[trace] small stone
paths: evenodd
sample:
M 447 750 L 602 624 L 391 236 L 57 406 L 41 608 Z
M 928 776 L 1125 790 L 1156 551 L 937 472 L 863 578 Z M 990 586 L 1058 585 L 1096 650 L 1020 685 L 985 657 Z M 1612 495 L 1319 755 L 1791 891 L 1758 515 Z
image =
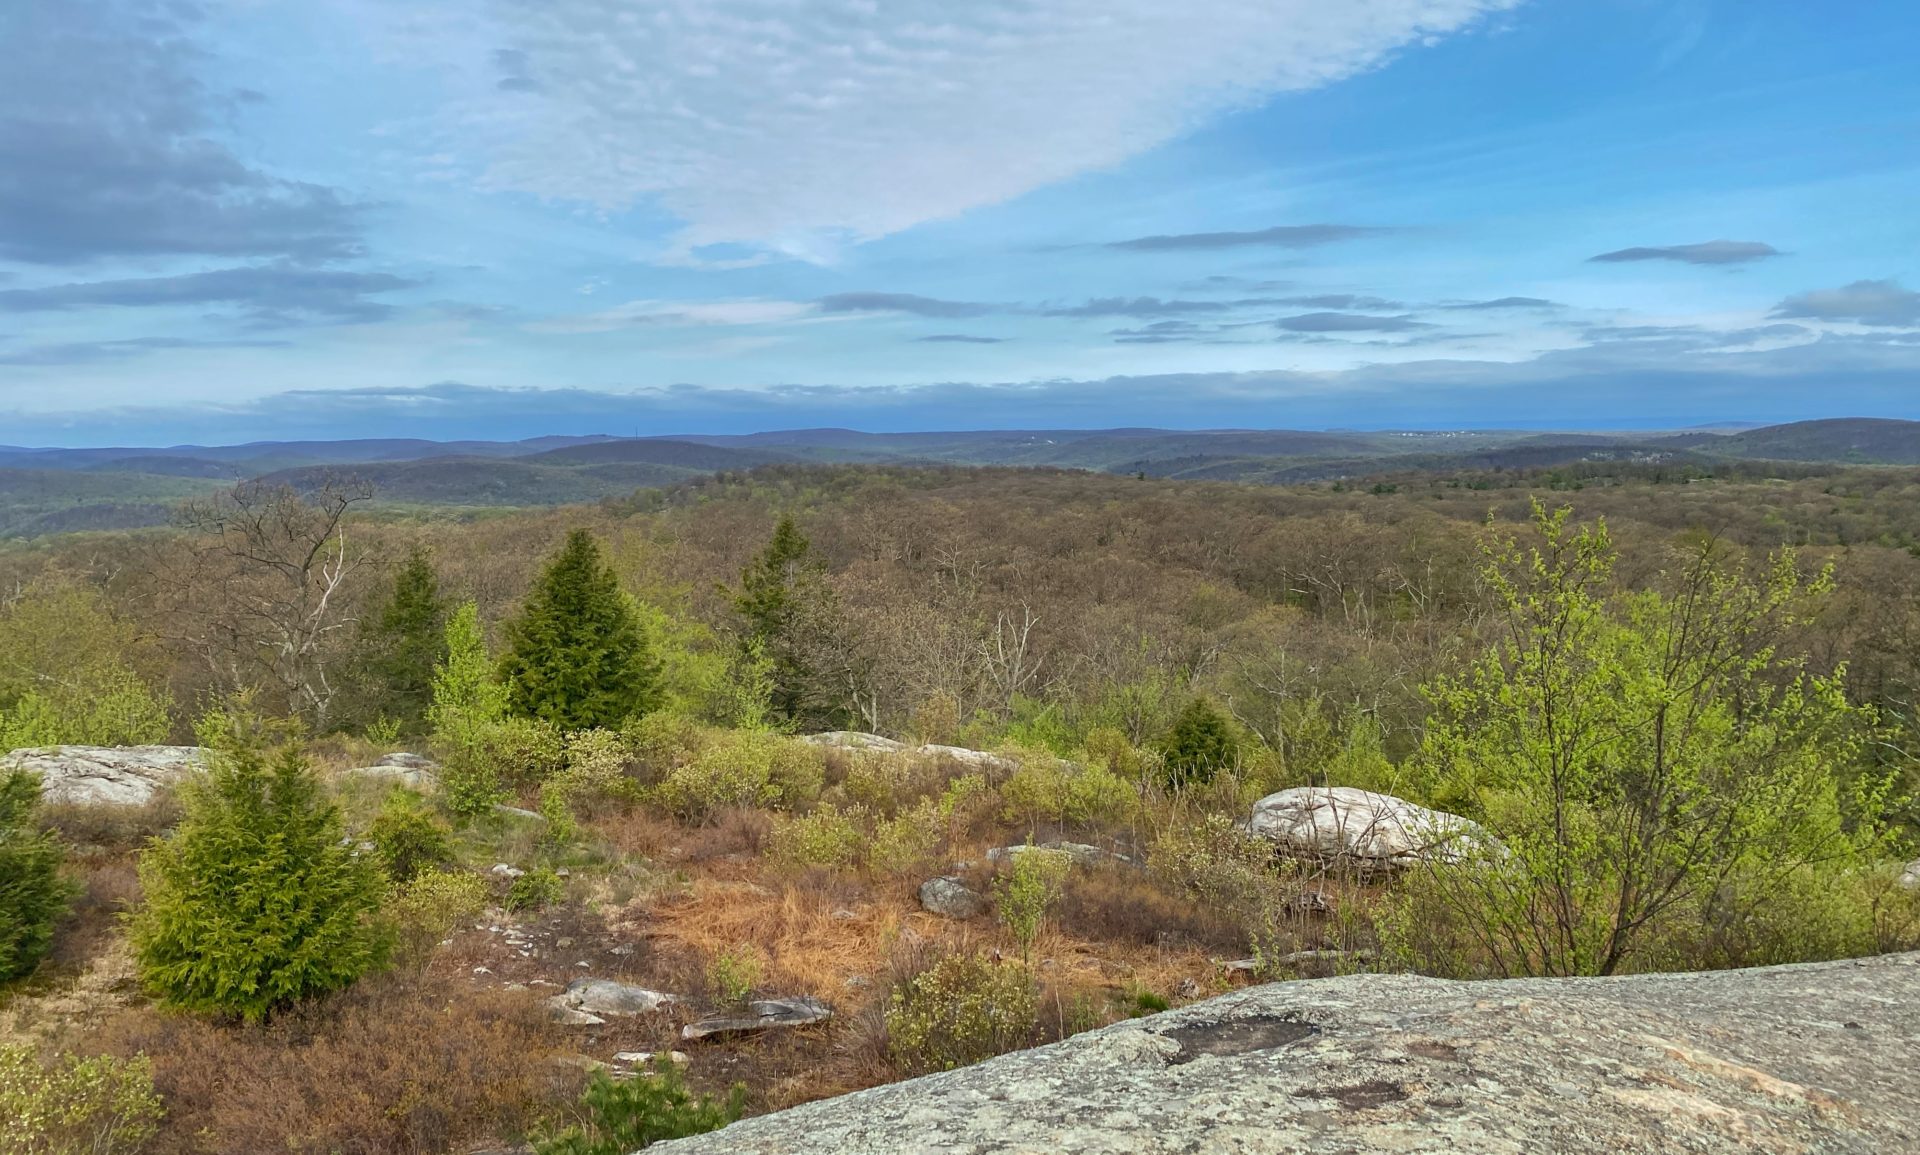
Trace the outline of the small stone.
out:
M 930 912 L 947 918 L 962 919 L 972 918 L 983 912 L 986 906 L 985 898 L 968 886 L 962 879 L 952 876 L 944 876 L 926 881 L 920 886 L 918 896 L 922 907 Z
M 572 946 L 574 940 L 570 937 L 562 937 L 557 939 L 554 945 L 558 948 L 564 949 Z
M 476 975 L 485 975 L 493 973 L 490 969 L 484 966 L 476 966 L 472 969 L 472 973 Z
M 516 879 L 524 875 L 525 871 L 506 863 L 497 863 L 490 869 L 489 873 L 494 876 L 506 879 Z

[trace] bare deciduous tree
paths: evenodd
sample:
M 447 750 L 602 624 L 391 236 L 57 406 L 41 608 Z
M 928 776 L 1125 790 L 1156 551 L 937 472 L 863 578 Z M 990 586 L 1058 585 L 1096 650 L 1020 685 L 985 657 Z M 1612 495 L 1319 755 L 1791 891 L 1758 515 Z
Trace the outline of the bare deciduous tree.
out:
M 304 493 L 291 486 L 254 480 L 182 506 L 176 523 L 190 535 L 183 551 L 169 557 L 156 576 L 170 610 L 168 630 L 206 663 L 217 684 L 231 690 L 257 686 L 283 698 L 287 712 L 304 716 L 323 729 L 337 688 L 329 672 L 335 640 L 353 622 L 345 608 L 344 589 L 365 560 L 350 549 L 345 526 L 350 508 L 372 497 L 371 485 L 356 477 L 327 475 L 316 488 Z

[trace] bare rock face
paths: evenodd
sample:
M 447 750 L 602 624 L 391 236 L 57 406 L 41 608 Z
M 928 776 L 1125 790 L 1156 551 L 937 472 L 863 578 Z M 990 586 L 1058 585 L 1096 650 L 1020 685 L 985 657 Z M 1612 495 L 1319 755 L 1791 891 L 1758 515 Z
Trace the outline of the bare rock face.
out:
M 200 747 L 151 745 L 130 747 L 60 746 L 16 750 L 0 759 L 0 766 L 25 768 L 41 775 L 43 797 L 49 802 L 83 805 L 145 805 L 162 788 L 176 783 L 186 774 L 204 768 L 203 752 Z
M 1379 1155 L 1430 1152 L 1512 1155 L 1679 1151 L 1700 1155 L 1856 1155 L 1920 1150 L 1920 953 L 1873 959 L 1742 971 L 1595 979 L 1456 982 L 1411 976 L 1361 975 L 1258 987 L 958 1070 L 752 1118 L 712 1134 L 657 1145 L 662 1155 L 1015 1155 L 1228 1152 L 1238 1155 Z
M 605 979 L 581 978 L 573 981 L 558 998 L 566 1007 L 591 1015 L 624 1017 L 653 1012 L 677 1001 L 675 996 L 633 985 Z
M 887 752 L 896 752 L 908 749 L 902 742 L 872 733 L 852 731 L 831 731 L 802 736 L 799 740 L 813 745 L 836 749 L 875 750 Z
M 1898 878 L 1898 885 L 1908 889 L 1920 889 L 1920 860 L 1916 860 L 1907 864 L 1902 870 Z
M 438 763 L 422 755 L 405 752 L 396 752 L 384 756 L 370 766 L 353 768 L 342 772 L 348 776 L 368 779 L 389 781 L 410 790 L 422 793 L 431 793 L 439 789 Z
M 853 731 L 831 731 L 803 736 L 799 739 L 810 744 L 828 748 L 885 752 L 944 758 L 971 767 L 999 773 L 1009 773 L 1019 768 L 1018 761 L 1007 756 L 966 748 L 934 744 L 912 746 L 877 734 Z
M 1248 829 L 1271 840 L 1288 853 L 1317 858 L 1355 860 L 1365 865 L 1399 867 L 1429 860 L 1456 861 L 1491 841 L 1478 825 L 1457 815 L 1431 810 L 1393 796 L 1347 787 L 1301 787 L 1281 791 L 1256 802 Z
M 832 1011 L 825 1003 L 809 994 L 791 998 L 756 1000 L 749 1003 L 745 1014 L 711 1016 L 682 1027 L 681 1036 L 684 1041 L 693 1041 L 712 1036 L 762 1031 L 775 1028 L 802 1027 L 825 1021 L 831 1017 Z

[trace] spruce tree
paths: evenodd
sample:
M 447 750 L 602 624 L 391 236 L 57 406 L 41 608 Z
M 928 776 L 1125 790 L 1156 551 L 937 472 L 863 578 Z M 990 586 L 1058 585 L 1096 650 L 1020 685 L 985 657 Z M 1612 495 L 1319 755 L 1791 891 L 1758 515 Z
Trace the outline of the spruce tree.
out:
M 1237 756 L 1237 743 L 1228 720 L 1206 699 L 1197 697 L 1188 704 L 1177 718 L 1168 736 L 1164 751 L 1167 770 L 1175 781 L 1205 781 L 1217 771 L 1233 764 Z
M 817 582 L 818 566 L 811 553 L 810 543 L 790 516 L 783 516 L 767 546 L 744 569 L 732 603 L 745 624 L 740 640 L 743 660 L 763 665 L 771 676 L 770 704 L 774 712 L 790 720 L 800 714 L 810 667 L 800 643 L 804 609 L 819 592 Z
M 40 779 L 30 771 L 0 769 L 0 982 L 30 973 L 51 948 L 55 923 L 66 910 L 73 889 L 59 874 L 63 856 L 61 846 L 52 836 L 37 829 L 33 820 L 40 798 Z
M 436 573 L 425 550 L 415 548 L 396 575 L 393 588 L 370 628 L 370 670 L 375 699 L 370 706 L 382 716 L 398 719 L 409 733 L 418 729 L 431 702 L 435 667 L 443 659 L 448 606 L 441 594 Z
M 581 528 L 571 533 L 526 600 L 521 616 L 507 626 L 508 649 L 500 666 L 509 708 L 515 714 L 542 719 L 565 731 L 615 726 L 654 707 L 659 697 L 659 671 L 638 612 L 620 587 L 593 534 Z
M 383 961 L 388 942 L 374 917 L 385 889 L 377 860 L 343 844 L 339 811 L 327 800 L 300 749 L 291 743 L 270 750 L 256 719 L 218 717 L 203 728 L 203 741 L 211 747 L 208 771 L 182 788 L 186 815 L 172 835 L 151 845 L 139 862 L 146 902 L 131 924 L 131 938 L 143 980 L 164 1003 L 256 1022 L 293 1003 L 343 988 Z

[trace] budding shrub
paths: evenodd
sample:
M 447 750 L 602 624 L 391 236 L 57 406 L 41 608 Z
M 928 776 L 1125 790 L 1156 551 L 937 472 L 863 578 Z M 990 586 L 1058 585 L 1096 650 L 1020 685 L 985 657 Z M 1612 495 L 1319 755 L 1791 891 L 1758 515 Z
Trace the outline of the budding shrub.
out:
M 915 1075 L 957 1068 L 1026 1046 L 1031 1040 L 1036 1027 L 1038 998 L 1031 974 L 1023 968 L 996 964 L 974 953 L 946 956 L 893 988 L 885 1014 L 889 1055 L 902 1074 Z
M 184 786 L 185 817 L 171 837 L 153 844 L 141 857 L 140 873 L 147 901 L 131 923 L 131 938 L 143 980 L 163 1001 L 174 1006 L 256 1021 L 301 1000 L 342 989 L 382 962 L 389 943 L 376 915 L 386 884 L 372 856 L 362 857 L 343 841 L 339 812 L 324 796 L 300 749 L 290 744 L 269 751 L 257 721 L 217 716 L 203 728 L 203 743 L 211 748 L 207 773 Z
M 155 1133 L 163 1113 L 161 1100 L 155 1092 L 150 1062 L 144 1057 L 132 1059 L 67 1057 L 50 1066 L 42 1065 L 29 1044 L 0 1046 L 0 1150 L 13 1155 L 126 1155 L 141 1148 Z
M 454 860 L 447 827 L 426 809 L 419 799 L 404 789 L 395 788 L 387 797 L 380 812 L 368 826 L 367 836 L 389 878 L 396 883 L 406 883 L 427 869 L 444 866 Z
M 74 889 L 59 875 L 63 854 L 59 843 L 50 835 L 39 830 L 34 821 L 40 798 L 39 776 L 23 770 L 0 771 L 0 982 L 32 972 L 51 947 L 55 923 L 64 914 Z

